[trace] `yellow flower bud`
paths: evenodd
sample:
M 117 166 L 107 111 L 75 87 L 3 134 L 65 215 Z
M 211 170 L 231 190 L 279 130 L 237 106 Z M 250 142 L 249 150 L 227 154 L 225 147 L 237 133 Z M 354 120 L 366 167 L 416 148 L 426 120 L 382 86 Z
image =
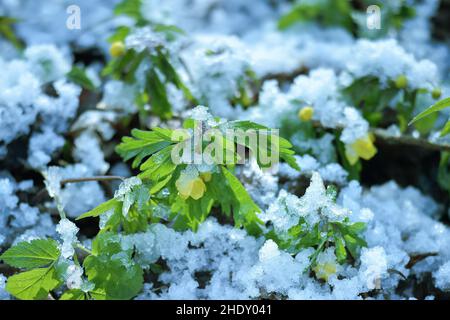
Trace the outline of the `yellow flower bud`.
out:
M 440 88 L 434 88 L 432 91 L 432 98 L 436 100 L 440 98 L 442 94 L 442 92 Z
M 317 279 L 321 279 L 325 281 L 328 281 L 329 277 L 337 273 L 337 267 L 335 263 L 331 262 L 327 262 L 322 264 L 317 264 L 313 269 L 314 272 Z
M 298 115 L 299 119 L 302 121 L 306 122 L 311 120 L 313 116 L 314 112 L 314 109 L 310 106 L 306 106 L 299 110 Z
M 117 42 L 113 42 L 110 48 L 110 53 L 112 57 L 118 57 L 122 56 L 125 52 L 126 51 L 125 44 L 121 41 L 115 41 Z
M 404 75 L 399 75 L 395 81 L 395 84 L 398 89 L 402 89 L 406 88 L 408 84 L 408 80 L 406 76 Z

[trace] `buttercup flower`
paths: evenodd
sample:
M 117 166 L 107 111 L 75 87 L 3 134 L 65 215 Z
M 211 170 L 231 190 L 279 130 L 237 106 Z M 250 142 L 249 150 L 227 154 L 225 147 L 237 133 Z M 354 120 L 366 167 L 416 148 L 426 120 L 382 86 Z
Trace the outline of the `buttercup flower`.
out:
M 317 279 L 321 279 L 328 282 L 328 278 L 333 275 L 337 273 L 337 267 L 336 263 L 331 262 L 327 262 L 322 264 L 317 264 L 313 269 Z
M 359 158 L 366 160 L 370 160 L 377 152 L 377 150 L 373 143 L 375 139 L 372 134 L 369 134 L 365 137 L 357 140 L 351 144 L 347 144 L 345 147 L 345 153 L 346 157 L 351 165 L 355 165 Z
M 175 183 L 181 197 L 185 199 L 190 197 L 196 200 L 200 199 L 204 194 L 206 190 L 206 185 L 200 177 L 193 177 L 190 175 L 185 173 L 181 173 L 180 177 Z

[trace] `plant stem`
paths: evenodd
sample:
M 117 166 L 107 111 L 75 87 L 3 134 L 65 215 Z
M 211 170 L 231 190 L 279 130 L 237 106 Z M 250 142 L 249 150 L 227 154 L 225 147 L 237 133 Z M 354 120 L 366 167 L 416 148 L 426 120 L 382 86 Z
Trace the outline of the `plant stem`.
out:
M 77 248 L 89 254 L 90 255 L 92 255 L 92 251 L 88 249 L 82 245 L 80 244 L 76 244 L 76 248 Z
M 374 134 L 377 140 L 379 140 L 389 144 L 393 144 L 416 147 L 433 151 L 450 151 L 450 144 L 446 143 L 435 143 L 426 139 L 422 138 L 416 138 L 412 136 L 408 135 L 398 135 L 400 136 L 390 134 L 387 130 L 379 128 L 371 128 L 370 132 Z M 328 128 L 324 127 L 321 123 L 317 121 L 313 121 L 313 126 L 317 128 L 327 129 L 332 130 L 338 130 L 343 128 Z
M 122 180 L 122 181 L 126 178 L 119 176 L 95 176 L 91 177 L 77 178 L 72 178 L 61 180 L 61 184 L 62 186 L 69 183 L 78 183 L 94 181 L 105 181 Z

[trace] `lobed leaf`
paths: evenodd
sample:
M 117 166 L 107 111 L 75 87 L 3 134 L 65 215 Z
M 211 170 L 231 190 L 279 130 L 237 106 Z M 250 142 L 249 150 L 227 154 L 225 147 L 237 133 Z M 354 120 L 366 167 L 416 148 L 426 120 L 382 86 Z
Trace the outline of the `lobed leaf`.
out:
M 12 247 L 0 256 L 0 259 L 7 263 L 9 265 L 18 268 L 30 269 L 34 268 L 47 266 L 55 262 L 58 258 L 60 254 L 56 240 L 46 239 L 37 239 L 29 242 L 22 242 Z

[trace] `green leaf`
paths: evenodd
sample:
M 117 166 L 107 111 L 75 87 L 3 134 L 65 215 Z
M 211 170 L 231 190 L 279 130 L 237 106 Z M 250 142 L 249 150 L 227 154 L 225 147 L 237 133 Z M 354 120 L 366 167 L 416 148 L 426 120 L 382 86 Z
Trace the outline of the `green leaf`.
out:
M 93 243 L 93 255 L 88 256 L 83 263 L 88 280 L 95 284 L 95 289 L 89 293 L 95 299 L 129 300 L 138 294 L 142 288 L 143 284 L 143 270 L 132 258 L 132 250 L 123 250 L 120 243 L 120 239 L 116 234 L 110 233 L 102 233 L 97 236 Z
M 223 166 L 222 171 L 224 176 L 232 191 L 236 201 L 233 205 L 233 213 L 235 221 L 236 226 L 243 226 L 247 228 L 251 228 L 253 233 L 254 232 L 260 233 L 260 229 L 259 225 L 263 222 L 257 217 L 257 213 L 261 211 L 259 207 L 255 204 L 250 196 L 244 187 L 238 179 L 229 171 Z
M 411 124 L 435 112 L 440 111 L 448 107 L 450 107 L 450 97 L 449 97 L 442 100 L 431 106 L 421 113 L 414 118 L 413 119 L 409 124 Z
M 102 254 L 107 255 L 112 255 L 123 250 L 120 243 L 120 238 L 118 234 L 111 232 L 100 232 L 94 239 L 92 243 L 92 252 L 94 256 Z
M 441 187 L 449 192 L 450 192 L 450 152 L 441 152 L 441 156 L 439 164 L 438 173 L 438 182 Z
M 425 135 L 429 133 L 434 127 L 435 123 L 438 118 L 439 114 L 438 113 L 434 113 L 429 116 L 419 120 L 414 123 L 415 128 L 419 131 L 420 134 Z
M 177 166 L 173 164 L 171 158 L 172 146 L 170 146 L 154 154 L 141 165 L 140 169 L 142 172 L 139 176 L 142 180 L 149 179 L 155 182 L 160 181 L 170 174 L 175 170 Z
M 92 210 L 78 217 L 76 220 L 80 220 L 89 217 L 96 217 L 108 211 L 115 209 L 117 205 L 120 205 L 120 202 L 116 199 L 112 199 L 107 201 L 101 204 Z
M 192 94 L 188 88 L 184 85 L 175 69 L 170 62 L 166 55 L 160 50 L 159 50 L 157 55 L 154 60 L 159 70 L 163 73 L 166 78 L 166 80 L 174 84 L 178 89 L 182 90 L 186 98 L 191 101 L 194 99 Z
M 76 289 L 72 289 L 67 291 L 60 297 L 59 301 L 60 300 L 87 300 L 86 298 L 86 294 L 82 290 Z
M 299 22 L 317 22 L 325 26 L 341 26 L 351 32 L 353 31 L 354 25 L 351 13 L 352 13 L 351 6 L 348 0 L 323 0 L 315 2 L 307 1 L 300 1 L 294 4 L 292 9 L 285 15 L 281 17 L 278 23 L 278 28 L 282 30 L 286 29 Z
M 366 224 L 363 222 L 357 222 L 348 226 L 348 230 L 352 233 L 357 234 L 365 230 L 366 228 Z
M 321 237 L 319 228 L 319 224 L 316 224 L 311 231 L 308 232 L 301 236 L 296 246 L 299 249 L 313 247 L 320 246 L 320 244 L 324 241 Z
M 70 72 L 66 75 L 69 81 L 79 85 L 84 88 L 91 91 L 95 91 L 96 89 L 95 85 L 94 84 L 91 79 L 87 76 L 86 71 L 81 68 L 74 66 Z
M 47 266 L 55 262 L 58 258 L 60 254 L 56 240 L 44 239 L 37 239 L 30 242 L 22 242 L 7 250 L 0 258 L 9 265 L 18 268 L 30 269 L 34 268 Z
M 126 26 L 121 26 L 116 29 L 115 33 L 108 38 L 108 42 L 112 43 L 114 42 L 121 41 L 123 42 L 126 38 L 130 32 L 130 28 Z
M 449 120 L 444 127 L 441 132 L 440 135 L 442 137 L 450 133 L 450 120 Z
M 335 237 L 335 241 L 336 255 L 337 258 L 339 263 L 344 263 L 347 257 L 347 253 L 345 248 L 344 241 L 339 237 Z
M 133 168 L 139 166 L 141 162 L 144 158 L 153 154 L 163 149 L 171 144 L 170 138 L 168 139 L 156 131 L 145 131 L 134 129 L 132 132 L 133 139 L 132 137 L 124 137 L 121 144 L 116 147 L 116 152 L 126 161 L 136 157 L 133 163 Z
M 277 152 L 280 158 L 286 161 L 287 164 L 293 168 L 299 171 L 300 169 L 294 156 L 295 152 L 291 149 L 293 146 L 289 141 L 279 136 L 273 136 L 269 128 L 250 121 L 233 121 L 226 123 L 226 127 L 222 127 L 222 129 L 229 129 L 246 131 L 251 130 L 255 130 L 255 134 L 258 130 L 268 130 L 265 133 L 261 131 L 258 134 L 260 138 L 266 135 L 267 142 L 264 150 L 258 140 L 257 150 L 253 150 L 251 145 L 249 139 L 245 139 L 245 141 L 238 141 L 243 140 L 236 137 L 235 142 L 242 144 L 251 149 L 258 161 L 258 165 L 261 167 L 266 167 L 274 164 L 273 163 L 265 164 L 264 165 L 259 161 L 261 155 L 266 155 L 268 158 L 273 152 Z M 271 149 L 275 146 L 275 150 Z M 274 137 L 276 140 L 272 141 Z
M 17 23 L 18 19 L 13 18 L 5 16 L 0 16 L 0 38 L 4 38 L 8 41 L 14 46 L 18 49 L 22 49 L 23 48 L 23 44 L 22 43 L 16 35 L 13 28 L 13 24 Z
M 157 32 L 161 32 L 167 35 L 166 36 L 166 37 L 169 41 L 174 39 L 174 35 L 176 34 L 183 35 L 187 34 L 182 29 L 174 25 L 156 24 L 155 24 L 153 28 L 154 31 Z
M 117 5 L 114 10 L 114 14 L 119 15 L 126 15 L 136 20 L 137 21 L 144 20 L 144 19 L 141 13 L 141 8 L 142 4 L 141 0 L 124 0 Z
M 149 96 L 150 100 L 151 110 L 157 115 L 164 119 L 170 118 L 172 114 L 171 105 L 168 99 L 165 85 L 163 84 L 155 70 L 151 69 L 147 74 L 147 78 L 145 86 Z
M 55 270 L 52 266 L 48 268 L 43 268 L 35 269 L 17 274 L 9 277 L 6 285 L 6 289 L 10 294 L 19 299 L 26 300 L 36 300 L 45 299 L 48 295 L 50 291 L 54 289 L 59 285 L 60 281 L 57 279 Z

